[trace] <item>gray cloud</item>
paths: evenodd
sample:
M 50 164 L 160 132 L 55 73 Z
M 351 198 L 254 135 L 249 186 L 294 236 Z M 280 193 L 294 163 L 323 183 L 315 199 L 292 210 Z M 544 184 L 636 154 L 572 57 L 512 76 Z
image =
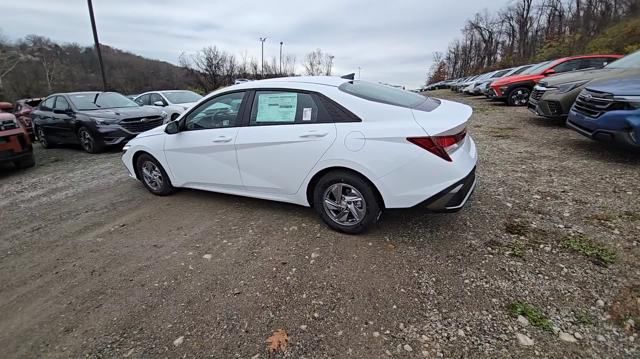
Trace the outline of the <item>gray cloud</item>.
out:
M 278 55 L 280 41 L 284 42 L 284 53 L 296 55 L 300 72 L 301 62 L 305 54 L 317 48 L 334 54 L 335 73 L 355 72 L 361 66 L 363 79 L 416 87 L 423 84 L 433 51 L 444 51 L 449 41 L 457 36 L 465 20 L 483 9 L 495 10 L 504 5 L 504 1 L 480 0 L 435 1 L 431 0 L 400 0 L 383 4 L 362 0 L 327 0 L 315 3 L 289 0 L 259 1 L 238 0 L 232 1 L 170 0 L 94 0 L 94 8 L 101 42 L 140 55 L 176 63 L 181 52 L 192 53 L 205 46 L 214 45 L 237 55 L 245 52 L 251 57 L 260 58 L 259 37 L 266 36 L 265 59 Z M 5 16 L 0 26 L 7 37 L 15 39 L 31 33 L 47 36 L 57 41 L 91 45 L 92 40 L 86 0 L 34 0 L 20 2 L 0 0 L 0 8 L 10 16 Z

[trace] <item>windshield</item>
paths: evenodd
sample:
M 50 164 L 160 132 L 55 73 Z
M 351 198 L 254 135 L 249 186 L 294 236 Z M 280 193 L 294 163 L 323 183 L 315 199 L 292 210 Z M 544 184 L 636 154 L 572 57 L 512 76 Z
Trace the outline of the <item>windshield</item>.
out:
M 638 52 L 633 53 L 613 62 L 605 67 L 608 69 L 621 69 L 636 68 L 640 68 L 640 51 L 636 51 Z
M 553 61 L 546 61 L 541 63 L 533 65 L 527 70 L 522 72 L 521 74 L 525 75 L 526 74 L 538 74 L 545 70 L 551 65 Z
M 170 103 L 177 104 L 197 102 L 203 97 L 195 92 L 189 91 L 172 91 L 170 92 L 162 92 L 162 93 Z
M 78 110 L 90 110 L 114 108 L 139 107 L 139 105 L 121 94 L 112 92 L 96 92 L 92 93 L 88 93 L 72 94 L 68 95 L 71 101 Z
M 513 71 L 508 74 L 510 75 L 515 75 L 520 74 L 531 68 L 534 65 L 527 65 L 519 68 L 514 69 Z
M 357 81 L 352 81 L 346 82 L 339 86 L 340 90 L 353 95 L 367 100 L 405 107 L 414 108 L 427 100 L 426 97 L 418 94 L 392 87 L 373 83 L 355 80 Z

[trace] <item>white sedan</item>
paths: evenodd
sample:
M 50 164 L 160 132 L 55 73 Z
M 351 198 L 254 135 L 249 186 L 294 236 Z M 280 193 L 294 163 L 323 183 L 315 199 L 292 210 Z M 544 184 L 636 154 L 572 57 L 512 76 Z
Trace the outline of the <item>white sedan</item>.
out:
M 475 186 L 476 146 L 465 130 L 472 111 L 467 105 L 432 98 L 378 84 L 335 77 L 292 77 L 257 81 L 231 86 L 209 94 L 176 121 L 140 134 L 126 145 L 123 161 L 131 177 L 139 179 L 152 194 L 168 195 L 178 187 L 190 188 L 292 203 L 304 206 L 312 206 L 330 227 L 346 233 L 362 233 L 379 219 L 384 209 L 412 207 L 421 204 L 430 211 L 454 211 L 463 207 Z
M 155 107 L 164 111 L 168 114 L 167 120 L 172 121 L 176 119 L 185 111 L 197 103 L 202 97 L 202 96 L 194 92 L 186 90 L 166 90 L 164 91 L 154 91 L 148 92 L 138 95 L 133 100 L 141 106 L 148 106 Z

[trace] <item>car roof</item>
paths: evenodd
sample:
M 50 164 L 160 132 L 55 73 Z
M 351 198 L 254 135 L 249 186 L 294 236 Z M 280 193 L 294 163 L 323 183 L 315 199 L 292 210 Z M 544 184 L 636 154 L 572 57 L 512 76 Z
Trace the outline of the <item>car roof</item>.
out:
M 284 77 L 268 79 L 253 81 L 232 86 L 235 88 L 251 88 L 279 86 L 282 86 L 286 84 L 310 84 L 337 87 L 351 80 L 333 76 L 298 76 L 294 77 Z

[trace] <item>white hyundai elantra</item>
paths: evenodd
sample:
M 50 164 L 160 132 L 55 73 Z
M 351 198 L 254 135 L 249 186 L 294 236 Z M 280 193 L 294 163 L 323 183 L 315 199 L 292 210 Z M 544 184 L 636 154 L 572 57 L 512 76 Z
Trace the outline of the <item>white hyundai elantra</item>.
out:
M 313 207 L 330 227 L 346 233 L 360 233 L 376 222 L 386 208 L 405 208 L 422 205 L 430 211 L 454 211 L 463 207 L 475 187 L 476 146 L 465 130 L 472 111 L 468 106 L 373 83 L 336 77 L 291 77 L 249 82 L 221 89 L 208 95 L 174 121 L 138 135 L 125 146 L 123 161 L 131 176 L 140 180 L 149 191 L 157 195 L 168 195 L 178 187 L 183 187 L 286 202 Z

